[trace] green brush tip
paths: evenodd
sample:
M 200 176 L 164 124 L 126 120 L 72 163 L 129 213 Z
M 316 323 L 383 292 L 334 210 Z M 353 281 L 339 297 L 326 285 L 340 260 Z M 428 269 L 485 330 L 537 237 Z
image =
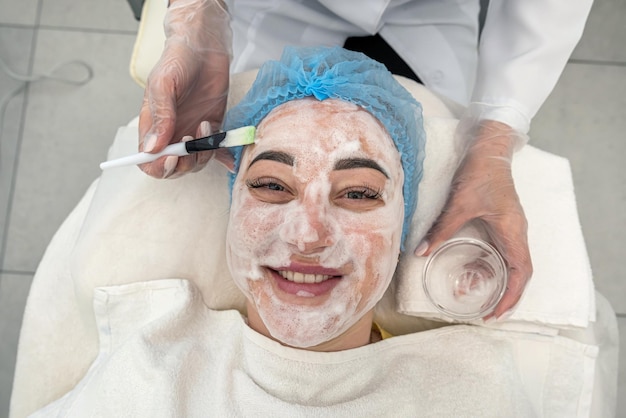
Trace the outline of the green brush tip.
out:
M 245 126 L 240 128 L 239 128 L 228 131 L 224 140 L 220 143 L 220 147 L 228 147 L 248 145 L 254 143 L 256 127 L 252 126 Z

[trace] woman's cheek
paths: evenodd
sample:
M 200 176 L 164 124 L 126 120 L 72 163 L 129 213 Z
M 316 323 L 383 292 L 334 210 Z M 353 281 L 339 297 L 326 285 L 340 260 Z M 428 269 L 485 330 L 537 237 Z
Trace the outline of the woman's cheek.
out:
M 243 245 L 256 256 L 260 256 L 276 238 L 278 226 L 283 222 L 284 214 L 280 205 L 276 205 L 259 202 L 251 197 L 244 202 L 241 219 L 237 220 L 240 226 L 239 236 L 243 237 Z
M 395 205 L 397 206 L 386 205 L 384 207 L 370 211 L 361 213 L 348 213 L 341 222 L 344 227 L 343 229 L 345 233 L 355 237 L 373 234 L 379 235 L 382 237 L 388 237 L 386 245 L 390 245 L 396 240 L 396 236 L 401 235 L 402 225 L 398 223 L 398 219 L 403 219 L 404 210 L 403 206 Z
M 399 211 L 390 208 L 387 206 L 379 209 L 363 213 L 351 213 L 345 216 L 339 223 L 343 225 L 342 234 L 347 241 L 357 257 L 361 259 L 369 259 L 373 257 L 383 259 L 393 253 L 398 251 L 402 228 L 398 224 L 398 219 L 403 219 L 403 208 Z M 391 258 L 395 259 L 396 255 Z
M 233 202 L 227 235 L 228 251 L 228 262 L 234 279 L 242 285 L 249 279 L 255 280 L 260 279 L 263 275 L 259 267 L 261 258 L 266 258 L 267 252 L 272 250 L 275 239 L 275 232 L 283 219 L 282 213 L 277 207 L 278 205 L 270 205 L 262 203 L 250 196 L 247 190 L 242 190 L 237 202 Z

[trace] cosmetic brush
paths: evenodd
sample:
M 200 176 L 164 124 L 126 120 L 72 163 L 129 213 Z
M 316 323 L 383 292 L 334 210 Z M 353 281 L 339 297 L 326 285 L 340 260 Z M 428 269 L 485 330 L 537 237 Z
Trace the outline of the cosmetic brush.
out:
M 213 150 L 220 148 L 224 148 L 247 145 L 254 143 L 255 131 L 255 126 L 246 126 L 239 128 L 214 134 L 201 138 L 185 142 L 181 142 L 169 145 L 159 153 L 150 153 L 142 152 L 117 159 L 101 163 L 100 167 L 102 170 L 110 168 L 131 165 L 136 165 L 154 161 L 163 156 L 183 156 L 202 151 Z

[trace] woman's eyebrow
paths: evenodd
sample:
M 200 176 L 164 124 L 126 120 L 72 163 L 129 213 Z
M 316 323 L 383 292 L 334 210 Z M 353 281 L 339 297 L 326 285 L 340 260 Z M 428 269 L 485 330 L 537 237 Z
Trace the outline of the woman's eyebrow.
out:
M 377 162 L 371 159 L 365 158 L 348 158 L 346 159 L 342 159 L 337 161 L 334 166 L 334 170 L 342 170 L 358 168 L 369 168 L 374 169 L 380 172 L 387 178 L 389 178 L 388 174 L 385 171 Z
M 258 161 L 263 160 L 269 160 L 274 161 L 285 164 L 290 166 L 294 166 L 294 157 L 291 155 L 284 152 L 278 151 L 266 151 L 261 153 L 252 160 L 248 167 L 249 168 Z

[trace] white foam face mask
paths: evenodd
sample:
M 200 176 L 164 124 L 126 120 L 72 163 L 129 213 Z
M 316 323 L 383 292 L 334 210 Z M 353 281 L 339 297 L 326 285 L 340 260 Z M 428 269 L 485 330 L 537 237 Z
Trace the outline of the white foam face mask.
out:
M 232 276 L 249 300 L 248 309 L 254 309 L 273 338 L 287 345 L 303 348 L 312 347 L 339 337 L 374 307 L 382 297 L 393 275 L 399 252 L 404 210 L 402 192 L 403 176 L 399 154 L 383 126 L 370 114 L 356 105 L 338 100 L 301 99 L 289 102 L 274 109 L 258 126 L 256 144 L 245 150 L 234 186 L 227 240 L 227 257 Z

